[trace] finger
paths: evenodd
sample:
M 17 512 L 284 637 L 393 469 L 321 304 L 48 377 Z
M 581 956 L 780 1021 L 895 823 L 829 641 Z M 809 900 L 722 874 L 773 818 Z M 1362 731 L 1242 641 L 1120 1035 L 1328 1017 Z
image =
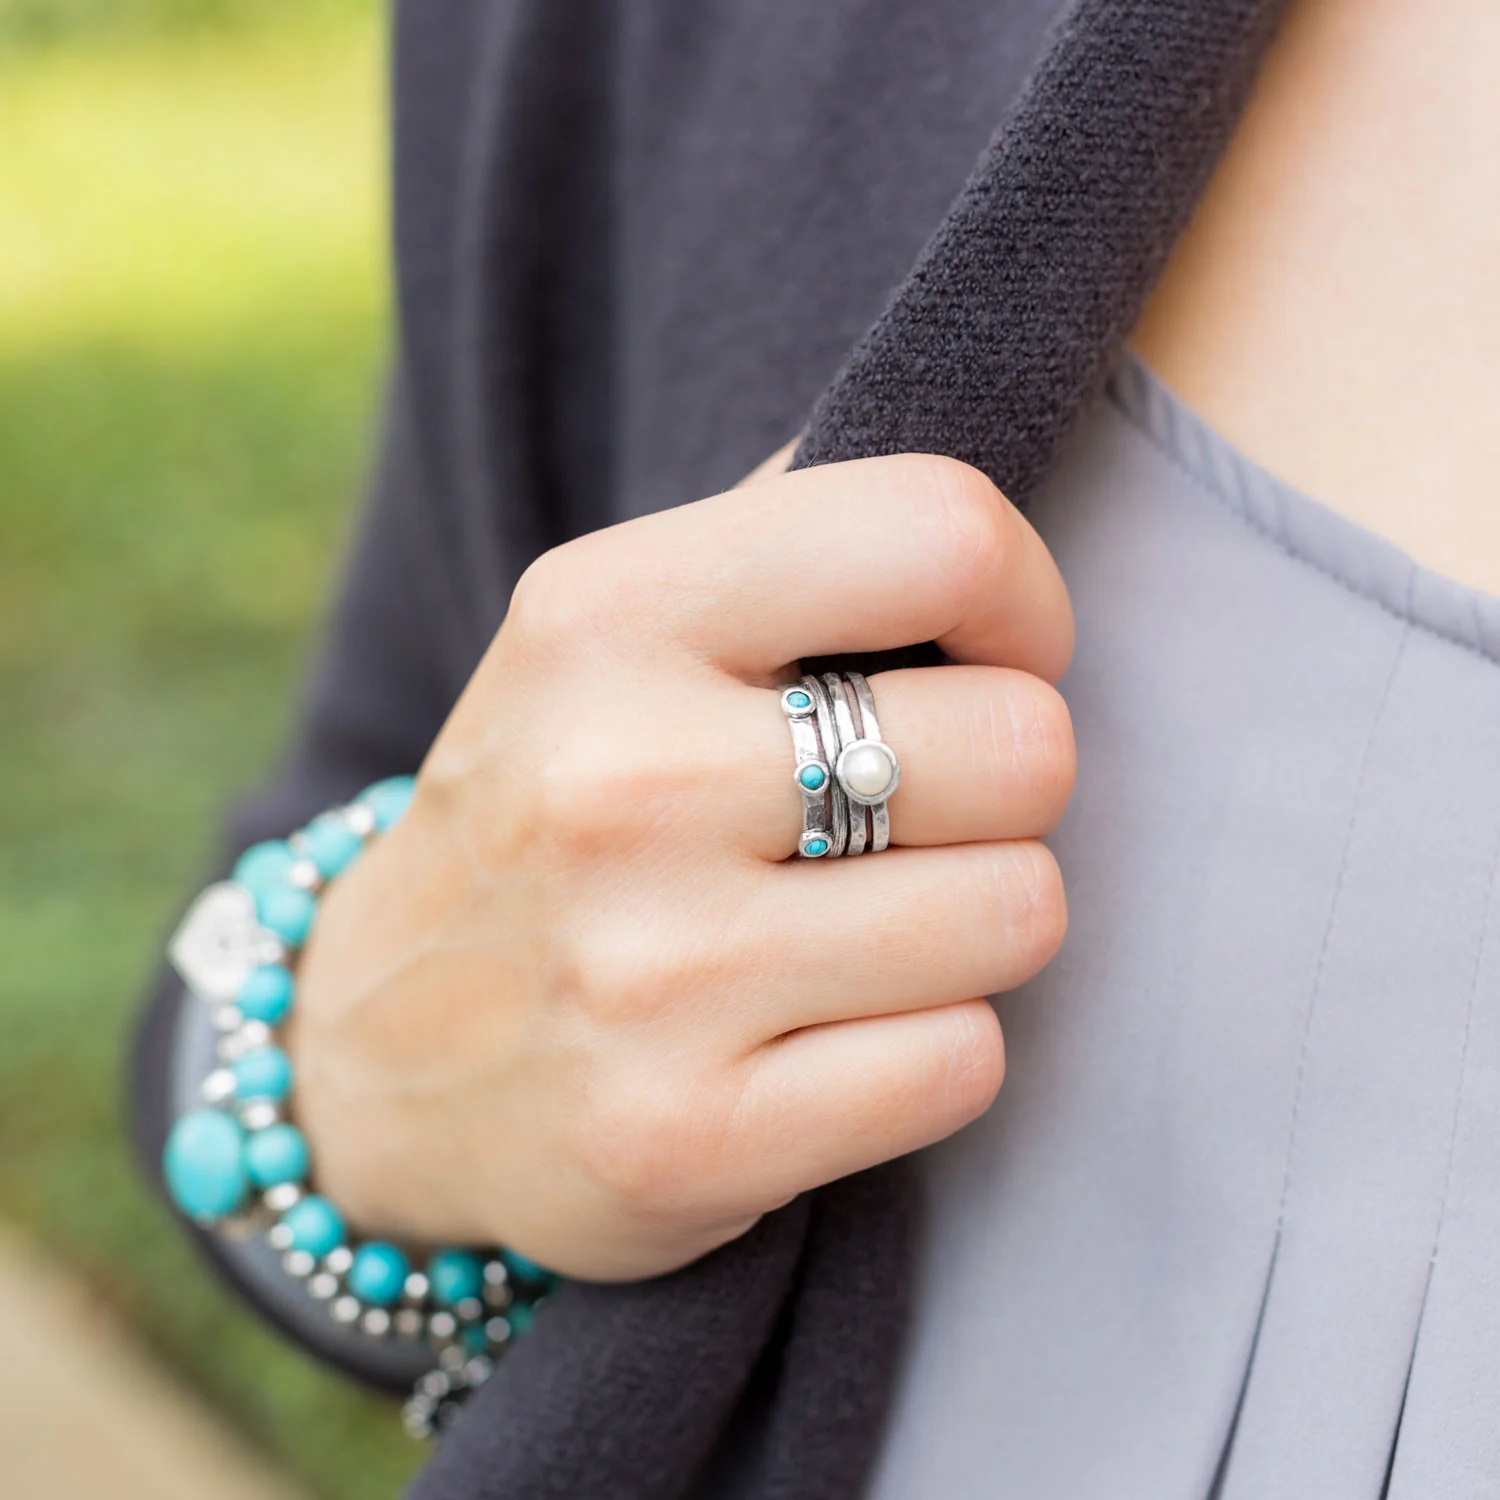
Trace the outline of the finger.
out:
M 779 1039 L 749 1059 L 738 1117 L 755 1123 L 744 1134 L 745 1157 L 735 1170 L 759 1175 L 756 1196 L 768 1203 L 930 1145 L 974 1120 L 991 1105 L 1004 1078 L 1005 1058 L 999 1023 L 988 1002 L 974 999 L 937 1009 L 815 1027 Z
M 1065 586 L 1045 546 L 1026 521 L 979 471 L 950 459 L 902 455 L 806 469 L 768 479 L 721 496 L 600 531 L 558 550 L 574 564 L 543 579 L 548 587 L 582 589 L 596 614 L 598 591 L 607 589 L 613 619 L 630 603 L 629 618 L 666 632 L 681 646 L 748 680 L 758 680 L 780 664 L 809 656 L 886 649 L 935 639 L 954 660 L 1017 667 L 1053 681 L 1063 673 L 1072 649 L 1072 617 Z
M 949 666 L 882 673 L 870 678 L 883 739 L 895 749 L 902 767 L 901 784 L 888 803 L 893 844 L 916 846 L 1040 837 L 1053 829 L 1065 809 L 1073 785 L 1075 756 L 1071 719 L 1059 691 L 1036 676 L 1006 667 Z M 715 739 L 710 755 L 732 754 L 741 768 L 735 778 L 736 794 L 718 804 L 736 823 L 724 832 L 766 860 L 783 861 L 795 851 L 802 826 L 802 800 L 793 778 L 795 764 L 788 728 L 777 697 L 764 688 L 733 689 L 716 718 L 722 739 Z
M 1066 897 L 1056 861 L 1044 845 L 1030 841 L 888 851 L 878 856 L 830 861 L 792 862 L 768 871 L 735 912 L 734 925 L 717 940 L 725 974 L 755 973 L 754 985 L 725 984 L 721 994 L 704 993 L 703 1000 L 734 1019 L 732 1029 L 747 1047 L 807 1026 L 946 1005 L 971 996 L 1009 990 L 1031 978 L 1055 955 L 1067 929 Z

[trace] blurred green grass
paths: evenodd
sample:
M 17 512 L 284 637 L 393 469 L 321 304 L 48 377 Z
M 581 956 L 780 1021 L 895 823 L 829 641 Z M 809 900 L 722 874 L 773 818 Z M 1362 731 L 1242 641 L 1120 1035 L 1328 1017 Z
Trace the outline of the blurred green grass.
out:
M 278 0 L 0 0 L 0 735 L 0 1213 L 94 1282 L 154 1349 L 312 1494 L 341 1497 L 393 1495 L 419 1458 L 384 1403 L 319 1370 L 255 1325 L 207 1275 L 138 1181 L 125 1141 L 122 1072 L 134 1010 L 173 909 L 210 857 L 222 806 L 260 774 L 279 743 L 365 463 L 385 332 L 381 15 L 367 0 L 288 4 Z

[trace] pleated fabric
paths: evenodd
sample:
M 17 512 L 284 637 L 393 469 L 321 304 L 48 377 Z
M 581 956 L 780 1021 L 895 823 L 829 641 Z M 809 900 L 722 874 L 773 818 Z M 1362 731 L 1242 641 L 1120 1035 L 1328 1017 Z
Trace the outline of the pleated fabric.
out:
M 925 1204 L 912 1340 L 872 1494 L 879 1500 L 1131 1497 L 1154 1500 L 1351 1500 L 1500 1493 L 1497 1109 L 1500 1105 L 1500 945 L 1493 927 L 1500 840 L 1500 603 L 1439 577 L 1245 461 L 1132 362 L 1074 439 L 1033 513 L 1073 589 L 1080 646 L 1064 685 L 1079 739 L 1079 790 L 1054 844 L 1069 884 L 1072 926 L 1062 955 L 1042 977 L 1000 1004 L 1011 1056 L 1007 1087 L 986 1119 L 921 1157 Z

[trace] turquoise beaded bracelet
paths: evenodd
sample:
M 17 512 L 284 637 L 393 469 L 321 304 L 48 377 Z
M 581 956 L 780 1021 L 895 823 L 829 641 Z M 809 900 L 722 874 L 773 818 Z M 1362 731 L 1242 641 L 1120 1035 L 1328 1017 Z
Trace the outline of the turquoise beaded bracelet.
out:
M 169 1133 L 163 1156 L 164 1179 L 174 1204 L 199 1226 L 237 1237 L 264 1233 L 288 1275 L 303 1283 L 309 1297 L 326 1305 L 331 1319 L 375 1339 L 427 1340 L 435 1361 L 403 1408 L 403 1422 L 414 1435 L 427 1436 L 449 1419 L 465 1395 L 489 1377 L 496 1356 L 526 1329 L 555 1278 L 510 1250 L 439 1249 L 417 1270 L 401 1246 L 383 1241 L 351 1242 L 337 1207 L 308 1188 L 312 1165 L 307 1140 L 285 1116 L 293 1081 L 292 1063 L 275 1038 L 296 1002 L 295 959 L 312 928 L 320 891 L 347 868 L 372 838 L 394 826 L 412 799 L 414 779 L 401 776 L 376 783 L 347 805 L 323 814 L 287 840 L 257 844 L 240 857 L 229 881 L 210 886 L 194 903 L 172 941 L 169 956 L 191 992 L 212 1008 L 219 1064 L 202 1082 L 203 1105 L 180 1116 Z

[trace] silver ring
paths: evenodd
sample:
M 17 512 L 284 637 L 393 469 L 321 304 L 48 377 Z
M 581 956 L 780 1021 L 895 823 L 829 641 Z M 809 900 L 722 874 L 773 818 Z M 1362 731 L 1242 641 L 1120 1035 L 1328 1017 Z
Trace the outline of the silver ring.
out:
M 862 738 L 852 695 L 848 692 L 845 681 L 839 674 L 825 673 L 822 679 L 830 698 L 839 747 L 829 752 L 835 766 L 842 760 L 845 747 L 858 743 Z M 847 807 L 849 834 L 846 852 L 850 856 L 858 856 L 865 852 L 869 839 L 869 821 L 864 806 L 851 799 Z M 847 790 L 838 782 L 839 787 L 847 797 Z
M 899 760 L 894 750 L 885 744 L 882 738 L 872 690 L 865 675 L 852 671 L 844 674 L 857 702 L 862 723 L 863 744 L 879 746 L 881 751 L 889 760 L 890 780 L 878 799 L 868 804 L 871 816 L 871 852 L 881 852 L 890 845 L 890 823 L 887 801 L 899 786 L 901 771 Z M 840 761 L 845 757 L 841 750 Z
M 795 756 L 793 778 L 803 801 L 803 829 L 799 839 L 798 851 L 804 858 L 819 858 L 832 854 L 833 842 L 829 819 L 829 807 L 835 788 L 830 762 L 825 756 L 818 731 L 818 703 L 815 693 L 802 682 L 782 688 L 780 703 L 789 725 Z
M 839 741 L 831 699 L 823 682 L 811 674 L 802 676 L 800 683 L 815 699 L 817 729 L 825 761 L 831 768 L 838 755 Z M 848 802 L 839 786 L 836 775 L 830 779 L 828 794 L 828 822 L 826 826 L 832 838 L 832 846 L 828 852 L 830 857 L 841 857 L 847 852 L 850 833 L 850 811 Z

